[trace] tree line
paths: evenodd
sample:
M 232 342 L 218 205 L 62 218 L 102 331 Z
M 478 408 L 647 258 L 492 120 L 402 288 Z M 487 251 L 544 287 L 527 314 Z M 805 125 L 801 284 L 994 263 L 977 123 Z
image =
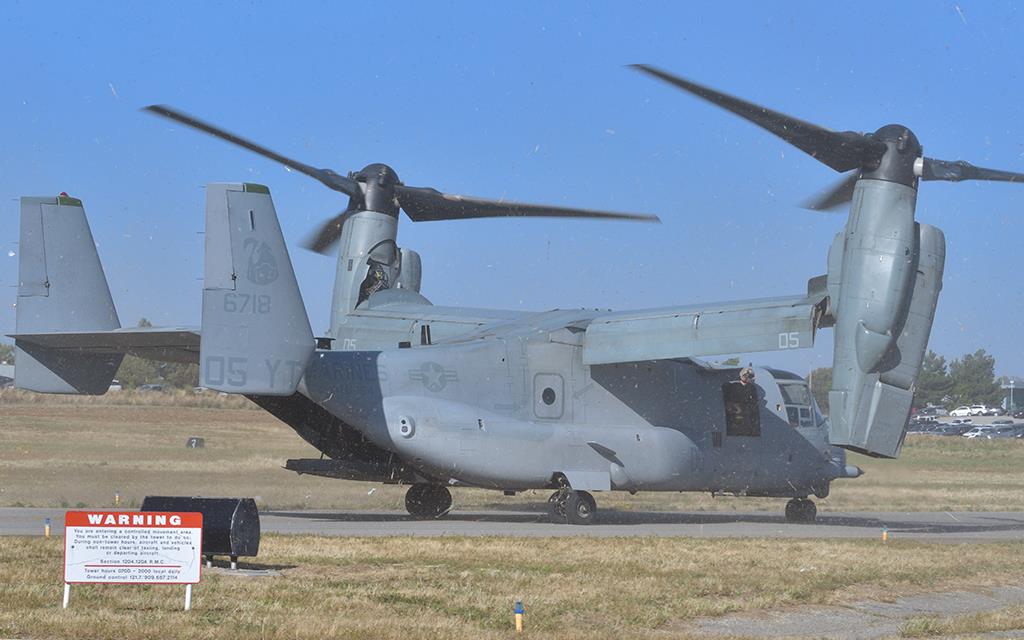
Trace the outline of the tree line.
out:
M 930 350 L 925 355 L 915 391 L 914 407 L 923 407 L 928 405 L 953 406 L 976 404 L 999 405 L 1004 397 L 1000 379 L 995 376 L 995 359 L 982 348 L 973 353 L 965 355 L 948 363 L 945 358 Z M 818 368 L 811 371 L 810 380 L 812 393 L 824 414 L 829 412 L 828 391 L 831 386 L 832 368 Z
M 199 385 L 199 368 L 197 364 L 157 361 L 144 359 L 131 355 L 126 355 L 119 368 L 115 377 L 120 383 L 124 389 L 134 389 L 145 384 L 162 384 L 172 388 L 191 389 Z M 152 323 L 143 317 L 138 323 L 138 327 L 151 327 Z

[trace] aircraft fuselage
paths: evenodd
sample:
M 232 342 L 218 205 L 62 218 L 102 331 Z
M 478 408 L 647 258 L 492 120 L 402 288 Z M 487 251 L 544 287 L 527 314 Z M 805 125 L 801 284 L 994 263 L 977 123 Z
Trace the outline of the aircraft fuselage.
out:
M 304 394 L 380 447 L 395 454 L 424 476 L 438 481 L 507 490 L 553 487 L 563 478 L 575 489 L 705 491 L 776 496 L 827 495 L 830 481 L 846 474 L 843 450 L 828 445 L 828 423 L 820 417 L 801 378 L 771 369 L 756 368 L 757 433 L 740 433 L 729 424 L 723 389 L 737 380 L 738 367 L 717 367 L 685 359 L 597 365 L 582 364 L 580 336 L 593 311 L 555 311 L 531 315 L 528 322 L 493 320 L 443 344 L 416 344 L 407 339 L 400 348 L 316 352 L 305 373 Z M 432 336 L 455 331 L 445 321 L 443 309 L 428 306 Z M 400 335 L 386 334 L 374 339 L 354 328 L 350 344 L 397 343 Z M 452 320 L 465 319 L 466 313 L 453 313 Z

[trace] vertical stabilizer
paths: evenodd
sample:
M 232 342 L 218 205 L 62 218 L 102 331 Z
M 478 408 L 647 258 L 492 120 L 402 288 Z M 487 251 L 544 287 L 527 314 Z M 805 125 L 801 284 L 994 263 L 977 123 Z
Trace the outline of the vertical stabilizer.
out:
M 19 285 L 16 313 L 16 334 L 23 334 L 113 330 L 120 326 L 107 283 L 81 201 L 63 195 L 57 198 L 25 197 L 21 198 Z M 15 384 L 19 388 L 51 393 L 102 394 L 108 389 L 123 356 L 119 354 L 82 353 L 74 350 L 45 348 L 25 340 L 17 340 Z
M 265 186 L 252 184 L 210 184 L 207 188 L 205 255 L 200 372 L 201 384 L 212 389 L 232 393 L 271 395 L 293 395 L 315 345 L 308 318 L 269 191 Z

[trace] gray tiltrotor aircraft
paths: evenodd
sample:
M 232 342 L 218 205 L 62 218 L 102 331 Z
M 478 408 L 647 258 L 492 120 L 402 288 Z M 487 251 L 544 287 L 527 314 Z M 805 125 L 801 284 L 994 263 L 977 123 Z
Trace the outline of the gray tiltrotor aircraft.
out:
M 941 230 L 914 220 L 918 180 L 1024 180 L 1024 175 L 927 158 L 911 130 L 891 124 L 869 134 L 830 131 L 644 66 L 642 70 L 751 121 L 849 177 L 809 206 L 822 210 L 851 201 L 849 218 L 829 250 L 826 274 L 809 280 L 806 293 L 786 297 L 619 312 L 561 310 L 533 313 L 434 306 L 420 292 L 421 263 L 418 254 L 395 244 L 400 208 L 414 221 L 506 216 L 556 216 L 650 219 L 654 217 L 537 206 L 457 196 L 404 185 L 390 167 L 378 163 L 346 176 L 295 161 L 165 106 L 148 107 L 149 111 L 237 144 L 310 176 L 349 197 L 348 209 L 321 227 L 309 247 L 322 252 L 339 243 L 330 325 L 324 337 L 313 336 L 268 188 L 253 184 L 212 184 L 207 189 L 204 281 L 201 328 L 121 328 L 80 200 L 67 197 L 22 199 L 16 339 L 16 386 L 46 393 L 103 394 L 126 353 L 167 361 L 198 362 L 202 386 L 245 396 L 284 422 L 325 455 L 319 459 L 288 460 L 287 469 L 326 477 L 410 485 L 406 505 L 415 517 L 441 517 L 451 507 L 450 485 L 513 491 L 551 489 L 551 519 L 583 524 L 594 520 L 594 491 L 702 491 L 788 498 L 786 518 L 808 522 L 816 516 L 811 496 L 825 497 L 834 479 L 858 477 L 860 469 L 846 464 L 844 448 L 884 458 L 898 456 L 941 285 L 945 246 Z M 821 416 L 803 378 L 777 369 L 755 368 L 753 382 L 737 368 L 707 364 L 699 357 L 811 347 L 818 328 L 835 328 L 830 421 Z

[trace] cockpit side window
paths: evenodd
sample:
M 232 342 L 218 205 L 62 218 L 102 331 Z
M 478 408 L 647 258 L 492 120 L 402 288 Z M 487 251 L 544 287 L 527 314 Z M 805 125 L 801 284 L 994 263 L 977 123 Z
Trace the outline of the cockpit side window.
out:
M 792 427 L 814 427 L 816 423 L 815 417 L 816 409 L 811 394 L 805 382 L 793 382 L 778 385 L 786 408 L 787 420 Z

